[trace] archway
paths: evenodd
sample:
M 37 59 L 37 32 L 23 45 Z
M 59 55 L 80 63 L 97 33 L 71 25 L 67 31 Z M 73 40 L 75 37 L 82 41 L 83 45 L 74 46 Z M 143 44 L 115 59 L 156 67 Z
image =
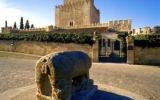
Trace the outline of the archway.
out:
M 126 57 L 125 57 L 126 55 L 123 49 L 124 49 L 123 42 L 122 40 L 118 38 L 116 33 L 102 33 L 102 37 L 100 41 L 99 42 L 99 61 L 102 62 L 113 62 L 115 63 L 126 62 Z

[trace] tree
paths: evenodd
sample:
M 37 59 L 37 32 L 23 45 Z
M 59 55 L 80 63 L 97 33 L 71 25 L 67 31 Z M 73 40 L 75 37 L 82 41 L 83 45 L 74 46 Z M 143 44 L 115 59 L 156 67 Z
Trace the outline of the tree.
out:
M 8 26 L 7 23 L 7 19 L 5 22 L 5 28 L 9 27 Z
M 33 29 L 34 28 L 34 24 L 31 24 L 31 28 Z
M 17 26 L 15 21 L 13 28 L 13 29 L 17 29 Z
M 25 27 L 25 29 L 29 29 L 30 27 L 29 22 L 30 21 L 26 20 Z
M 24 17 L 21 17 L 20 24 L 20 29 L 24 29 L 23 18 Z

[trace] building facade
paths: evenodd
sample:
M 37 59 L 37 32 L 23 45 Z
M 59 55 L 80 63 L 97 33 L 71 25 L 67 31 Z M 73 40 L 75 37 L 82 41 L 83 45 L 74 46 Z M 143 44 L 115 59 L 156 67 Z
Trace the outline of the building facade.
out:
M 151 27 L 142 27 L 144 28 L 133 29 L 132 31 L 132 35 L 140 35 L 144 34 L 145 35 L 152 34 L 152 30 Z
M 160 26 L 156 26 L 153 28 L 153 32 L 156 33 L 160 33 Z
M 94 0 L 64 0 L 64 1 L 63 5 L 56 6 L 55 17 L 55 23 L 56 27 L 69 27 L 82 26 L 94 24 L 100 23 L 100 14 L 99 10 L 95 7 L 94 2 Z

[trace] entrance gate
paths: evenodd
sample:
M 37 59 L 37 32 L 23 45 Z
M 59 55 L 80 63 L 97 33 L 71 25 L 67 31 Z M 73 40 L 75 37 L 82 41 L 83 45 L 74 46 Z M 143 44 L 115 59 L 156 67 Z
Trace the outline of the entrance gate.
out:
M 118 35 L 115 33 L 104 33 L 103 32 L 102 37 L 99 41 L 99 61 L 102 62 L 120 63 L 122 62 L 126 63 L 126 57 L 127 59 L 126 55 L 127 56 L 126 48 L 127 44 L 126 46 L 126 41 L 124 41 L 120 39 L 118 39 Z

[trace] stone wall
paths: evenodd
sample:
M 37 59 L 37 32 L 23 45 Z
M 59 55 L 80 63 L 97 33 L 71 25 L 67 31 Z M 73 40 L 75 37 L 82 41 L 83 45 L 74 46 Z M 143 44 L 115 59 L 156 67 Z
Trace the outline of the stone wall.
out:
M 98 56 L 98 52 L 96 51 L 98 47 L 98 46 L 96 43 L 93 47 L 95 48 L 93 49 L 91 45 L 85 44 L 77 44 L 71 43 L 67 44 L 63 43 L 52 43 L 54 42 L 50 43 L 42 42 L 24 41 L 14 41 L 16 42 L 10 41 L 0 40 L 0 51 L 4 51 L 17 52 L 29 54 L 40 55 L 42 56 L 53 52 L 68 51 L 82 51 L 86 53 L 92 58 L 94 62 L 97 62 L 97 58 L 96 57 Z
M 80 26 L 85 25 L 89 25 L 93 23 L 99 23 L 100 21 L 100 17 L 99 10 L 96 9 L 94 5 L 94 2 L 91 0 L 70 0 L 68 1 L 68 0 L 63 2 L 65 3 L 62 5 L 56 6 L 55 15 L 55 21 L 56 21 L 55 23 L 56 27 L 62 28 L 65 27 L 79 26 L 80 24 Z M 95 16 L 92 16 L 93 15 Z
M 11 33 L 12 29 L 12 27 L 2 27 L 1 29 L 2 33 Z
M 92 29 L 102 29 L 103 28 L 104 30 L 104 27 L 106 32 L 108 30 L 106 29 L 111 29 L 117 31 L 123 32 L 127 32 L 131 31 L 132 25 L 132 21 L 128 19 L 126 20 L 117 20 L 109 21 L 105 23 L 95 23 L 88 25 L 82 25 L 70 27 L 66 27 L 68 26 L 64 27 L 63 27 L 59 29 L 73 30 L 77 30 Z
M 107 29 L 108 31 L 108 28 L 106 27 L 96 27 L 94 28 L 83 28 L 73 29 L 75 28 L 71 29 L 67 29 L 55 30 L 55 32 L 60 32 L 73 33 L 88 33 L 93 34 L 94 32 L 101 33 L 105 33 Z
M 148 64 L 151 65 L 149 64 L 154 65 L 160 65 L 160 47 L 150 48 L 135 47 L 134 48 L 134 56 L 135 58 L 134 63 L 137 64 Z
M 160 65 L 160 47 L 145 47 L 137 46 L 139 45 L 135 44 L 135 41 L 133 37 L 131 36 L 130 35 L 127 39 L 127 63 L 130 64 L 135 64 L 150 65 Z
M 11 27 L 5 27 L 7 28 L 3 27 L 2 26 L 2 30 L 1 28 L 3 34 L 6 33 L 22 33 L 31 32 L 29 33 L 33 32 L 37 32 L 35 33 L 42 32 L 50 32 L 54 31 L 54 29 L 52 25 L 42 28 L 37 28 L 23 29 L 14 29 Z

